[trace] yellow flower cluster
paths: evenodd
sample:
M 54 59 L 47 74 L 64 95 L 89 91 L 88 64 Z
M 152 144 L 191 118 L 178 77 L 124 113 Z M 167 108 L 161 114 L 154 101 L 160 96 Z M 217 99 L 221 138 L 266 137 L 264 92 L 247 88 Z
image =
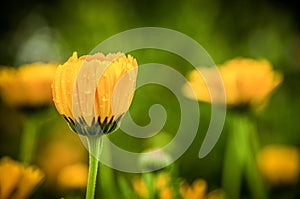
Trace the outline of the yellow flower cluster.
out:
M 224 86 L 226 97 L 226 104 L 230 106 L 257 106 L 264 102 L 272 91 L 282 82 L 282 76 L 280 73 L 273 71 L 270 63 L 266 60 L 258 60 L 243 58 L 236 58 L 226 62 L 218 68 L 219 72 L 214 68 L 200 68 L 191 72 L 189 76 L 190 83 L 196 95 L 198 100 L 206 102 L 211 102 L 211 96 L 209 90 L 210 88 L 218 92 L 222 92 L 223 86 Z M 191 97 L 191 90 L 184 86 L 184 91 L 187 96 Z M 215 99 L 217 103 L 223 103 L 221 96 L 219 99 Z M 219 74 L 223 82 L 218 82 Z M 203 74 L 206 80 L 200 75 Z M 207 85 L 207 84 L 209 82 L 209 89 Z
M 3 157 L 0 161 L 0 199 L 24 199 L 28 197 L 41 182 L 44 178 L 43 172 L 37 168 L 33 166 L 26 166 L 22 164 L 7 157 Z
M 300 171 L 300 156 L 299 149 L 295 147 L 290 146 L 278 145 L 269 145 L 260 151 L 257 157 L 258 166 L 263 176 L 270 184 L 275 185 L 282 185 L 292 184 L 296 183 L 299 177 Z
M 202 179 L 196 179 L 190 186 L 188 183 L 184 182 L 181 183 L 179 188 L 180 194 L 183 199 L 222 199 L 224 195 L 222 190 L 218 190 L 218 189 L 208 193 L 206 193 L 207 189 L 207 185 L 205 181 Z M 160 199 L 171 199 L 175 198 L 176 194 L 173 187 L 171 185 L 171 178 L 168 173 L 163 172 L 158 174 L 155 179 L 154 184 L 155 189 L 158 193 Z M 135 192 L 142 198 L 148 198 L 149 194 L 144 181 L 142 178 L 135 178 L 133 181 L 133 187 Z
M 29 65 L 24 65 L 18 68 L 19 69 L 8 67 L 2 67 L 0 70 L 0 93 L 4 102 L 9 105 L 17 107 L 36 107 L 48 105 L 52 104 L 52 96 L 51 87 L 54 77 L 57 66 L 56 64 L 34 63 Z

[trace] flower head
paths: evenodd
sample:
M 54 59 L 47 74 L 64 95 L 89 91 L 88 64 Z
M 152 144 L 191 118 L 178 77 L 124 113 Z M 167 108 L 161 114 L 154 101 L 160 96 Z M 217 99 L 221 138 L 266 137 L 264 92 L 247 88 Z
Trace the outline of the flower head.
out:
M 183 199 L 207 199 L 205 198 L 214 199 L 222 199 L 224 194 L 223 194 L 222 190 L 218 189 L 208 193 L 208 194 L 206 193 L 207 187 L 207 183 L 202 179 L 197 179 L 190 185 L 186 182 L 182 182 L 180 186 L 180 193 Z
M 68 122 L 74 131 L 82 135 L 101 135 L 111 132 L 115 129 L 118 122 L 121 118 L 128 110 L 132 100 L 135 87 L 137 72 L 137 62 L 132 56 L 119 53 L 104 55 L 100 52 L 93 55 L 86 55 L 78 58 L 76 51 L 66 63 L 59 66 L 56 72 L 55 80 L 53 84 L 53 99 L 58 111 Z
M 259 153 L 257 158 L 258 166 L 261 172 L 264 177 L 270 184 L 274 185 L 287 184 L 291 184 L 296 183 L 299 177 L 300 169 L 300 155 L 299 151 L 296 147 L 280 145 L 271 145 L 262 149 Z
M 183 198 L 186 199 L 193 199 L 200 198 L 198 199 L 204 198 L 207 186 L 206 182 L 205 181 L 201 179 L 198 179 L 194 181 L 192 185 L 187 184 L 189 183 L 183 182 L 180 187 L 180 192 Z
M 24 199 L 28 197 L 31 193 L 44 178 L 43 172 L 39 169 L 33 166 L 26 166 L 22 164 L 7 157 L 3 157 L 0 161 L 0 198 L 3 199 L 13 198 Z
M 19 107 L 38 107 L 48 105 L 52 103 L 52 98 L 51 85 L 53 81 L 57 65 L 56 64 L 35 63 L 31 64 L 22 66 L 17 69 L 9 67 L 4 67 L 0 69 L 0 93 L 4 102 L 9 105 Z
M 272 91 L 282 82 L 282 76 L 279 72 L 274 72 L 270 63 L 266 60 L 257 60 L 242 58 L 237 58 L 227 62 L 219 67 L 219 73 L 216 73 L 215 68 L 200 68 L 191 72 L 189 76 L 191 85 L 196 94 L 198 100 L 207 102 L 211 102 L 211 98 L 210 93 L 207 87 L 207 83 L 200 75 L 199 71 L 206 77 L 211 89 L 219 90 L 223 88 L 222 84 L 214 83 L 214 81 L 220 73 L 224 85 L 226 96 L 226 103 L 230 106 L 243 106 L 247 105 L 254 106 L 258 105 L 264 102 Z M 183 89 L 188 96 L 191 96 L 187 89 Z M 222 99 L 216 99 L 216 103 L 222 103 Z

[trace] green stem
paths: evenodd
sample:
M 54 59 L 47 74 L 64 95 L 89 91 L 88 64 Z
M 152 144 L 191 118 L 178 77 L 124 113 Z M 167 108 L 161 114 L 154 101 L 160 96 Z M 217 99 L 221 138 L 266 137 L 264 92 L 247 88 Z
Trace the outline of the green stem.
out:
M 268 196 L 265 185 L 261 176 L 258 170 L 256 160 L 256 154 L 258 150 L 259 146 L 257 133 L 257 129 L 255 127 L 252 122 L 248 121 L 248 136 L 247 134 L 250 155 L 247 156 L 245 160 L 246 161 L 245 174 L 246 179 L 249 185 L 250 191 L 252 192 L 253 198 L 259 198 L 264 199 L 268 198 Z
M 119 193 L 117 188 L 116 187 L 116 182 L 114 174 L 113 169 L 106 165 L 102 164 L 100 164 L 99 167 L 100 170 L 101 168 L 101 175 L 102 176 L 98 176 L 98 183 L 101 184 L 101 195 L 103 198 L 110 199 L 114 199 L 119 197 L 121 193 Z M 103 137 L 102 142 L 102 147 L 104 148 L 105 152 L 106 153 L 102 154 L 101 158 L 105 159 L 111 166 L 112 164 L 112 159 L 111 150 L 108 138 L 107 137 Z
M 223 172 L 223 187 L 225 191 L 227 198 L 236 199 L 240 198 L 240 191 L 242 180 L 243 174 L 246 178 L 247 183 L 254 198 L 259 198 L 263 199 L 267 198 L 267 194 L 264 185 L 260 176 L 257 169 L 256 162 L 255 153 L 254 149 L 258 147 L 258 141 L 252 139 L 258 139 L 255 136 L 255 126 L 249 119 L 246 114 L 238 114 L 233 117 L 231 122 L 232 128 L 229 133 L 227 149 L 226 148 L 225 156 Z
M 225 154 L 223 168 L 223 176 L 222 183 L 226 194 L 225 198 L 235 199 L 239 199 L 240 197 L 240 190 L 242 181 L 242 177 L 244 165 L 244 161 L 243 159 L 245 156 L 245 151 L 246 151 L 242 134 L 244 133 L 240 128 L 240 124 L 238 120 L 234 119 L 231 124 L 232 126 L 227 139 L 227 142 Z
M 30 164 L 34 155 L 36 146 L 37 134 L 38 136 L 37 126 L 35 118 L 32 116 L 28 116 L 26 119 L 23 130 L 23 133 L 21 138 L 20 149 L 20 159 L 23 163 Z
M 98 159 L 101 152 L 101 143 L 102 139 L 101 136 L 99 137 L 89 137 L 87 138 L 89 147 L 89 170 L 87 187 L 86 194 L 86 199 L 94 199 L 95 193 L 96 184 L 98 167 Z
M 143 173 L 143 179 L 146 185 L 146 187 L 148 191 L 148 195 L 147 199 L 154 199 L 156 194 L 154 184 L 154 177 L 153 173 L 149 172 L 150 173 Z

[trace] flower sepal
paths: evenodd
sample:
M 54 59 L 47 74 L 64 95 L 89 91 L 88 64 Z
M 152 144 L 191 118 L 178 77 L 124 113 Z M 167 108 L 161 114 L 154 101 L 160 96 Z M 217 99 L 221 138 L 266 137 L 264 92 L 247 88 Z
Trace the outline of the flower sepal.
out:
M 81 117 L 77 120 L 74 121 L 73 119 L 69 117 L 63 116 L 68 123 L 71 130 L 79 134 L 79 135 L 88 136 L 100 136 L 114 132 L 117 128 L 118 124 L 122 118 L 123 114 L 121 115 L 115 119 L 113 115 L 109 120 L 107 116 L 102 123 L 99 115 L 97 119 L 93 118 L 92 121 L 91 125 L 88 125 L 86 121 L 83 117 Z

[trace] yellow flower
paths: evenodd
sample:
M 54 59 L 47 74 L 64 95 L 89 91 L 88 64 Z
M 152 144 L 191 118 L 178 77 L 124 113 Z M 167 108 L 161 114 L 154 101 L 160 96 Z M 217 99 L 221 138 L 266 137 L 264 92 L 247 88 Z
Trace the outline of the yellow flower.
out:
M 160 194 L 160 199 L 173 199 L 174 197 L 174 192 L 171 188 L 167 187 L 163 188 L 162 187 L 162 191 L 161 189 L 159 196 Z
M 173 194 L 173 190 L 169 187 L 170 179 L 171 181 L 169 174 L 164 172 L 160 172 L 154 179 L 154 187 L 155 191 L 158 191 L 161 199 L 165 199 L 172 198 Z M 133 179 L 132 183 L 134 191 L 138 194 L 139 197 L 144 198 L 148 198 L 149 194 L 144 180 L 142 177 L 137 177 Z
M 72 165 L 85 160 L 87 156 L 85 148 L 79 144 L 80 141 L 77 142 L 69 140 L 65 137 L 61 140 L 57 140 L 49 142 L 46 146 L 44 146 L 38 157 L 38 163 L 45 173 L 47 178 L 46 185 L 50 188 L 56 188 L 58 181 L 58 175 L 62 169 L 70 165 Z
M 86 187 L 88 176 L 88 167 L 86 164 L 82 163 L 74 163 L 76 164 L 69 165 L 65 167 L 58 173 L 57 180 L 57 184 L 60 188 L 65 190 L 72 189 L 81 189 Z
M 20 163 L 13 160 L 7 157 L 3 157 L 5 158 L 0 159 L 0 199 L 23 199 L 27 198 L 41 182 L 44 178 L 43 172 L 37 168 L 33 166 L 25 166 Z
M 5 157 L 0 160 L 0 198 L 4 199 L 9 198 L 10 194 L 11 194 L 22 175 L 23 170 L 22 169 L 22 165 L 19 163 L 14 161 L 7 157 Z
M 51 85 L 54 78 L 57 65 L 53 64 L 37 63 L 22 66 L 17 69 L 14 68 L 4 67 L 0 69 L 0 92 L 2 96 L 3 101 L 9 105 L 19 107 L 38 107 L 52 104 L 52 98 Z
M 104 55 L 100 53 L 78 57 L 76 51 L 65 64 L 58 67 L 53 85 L 53 99 L 58 111 L 68 122 L 74 131 L 82 135 L 100 135 L 111 132 L 115 129 L 118 122 L 128 109 L 132 100 L 135 87 L 137 72 L 137 61 L 131 56 L 120 53 Z
M 207 194 L 206 195 L 207 186 L 206 182 L 202 179 L 196 179 L 192 184 L 192 185 L 187 184 L 189 183 L 183 182 L 180 185 L 180 193 L 183 199 L 222 199 L 224 194 L 223 193 L 221 190 L 215 190 Z
M 134 191 L 138 194 L 139 197 L 143 198 L 147 198 L 149 194 L 145 183 L 143 179 L 144 178 L 139 177 L 137 177 L 133 179 L 132 183 Z
M 191 186 L 185 182 L 182 183 L 180 187 L 180 192 L 183 198 L 186 199 L 200 199 L 204 198 L 207 186 L 207 185 L 205 181 L 201 179 L 196 179 Z
M 263 176 L 269 183 L 274 185 L 287 184 L 291 184 L 296 183 L 299 177 L 300 163 L 300 156 L 298 148 L 290 146 L 278 145 L 269 145 L 260 151 L 257 157 L 258 166 Z
M 189 76 L 190 83 L 197 97 L 197 99 L 206 102 L 211 102 L 211 97 L 205 80 L 201 77 L 200 73 L 204 75 L 209 83 L 211 89 L 215 90 L 217 94 L 222 92 L 222 84 L 217 80 L 220 73 L 220 75 L 223 81 L 226 97 L 226 103 L 230 106 L 243 106 L 247 105 L 254 106 L 262 104 L 270 94 L 282 81 L 282 76 L 279 72 L 274 72 L 270 63 L 266 60 L 257 60 L 242 58 L 237 58 L 227 62 L 219 67 L 219 72 L 214 68 L 200 68 L 191 72 Z M 184 91 L 187 96 L 191 97 L 191 91 L 184 87 Z M 218 103 L 222 103 L 222 98 L 217 95 L 216 102 Z
M 156 179 L 155 184 L 158 190 L 159 189 L 167 187 L 171 179 L 169 174 L 165 172 L 161 172 L 161 174 L 160 172 Z

